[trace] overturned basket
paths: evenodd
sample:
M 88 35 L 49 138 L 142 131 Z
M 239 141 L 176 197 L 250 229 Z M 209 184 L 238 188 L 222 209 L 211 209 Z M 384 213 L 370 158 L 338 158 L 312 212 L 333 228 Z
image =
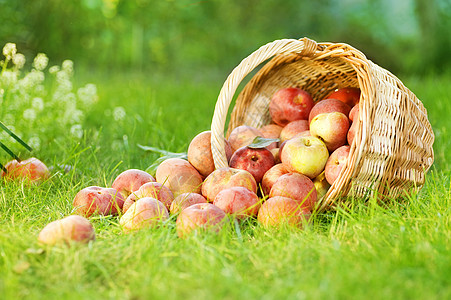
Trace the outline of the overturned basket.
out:
M 425 181 L 425 174 L 432 164 L 434 155 L 432 147 L 434 135 L 423 104 L 397 77 L 367 59 L 364 54 L 349 45 L 341 43 L 318 43 L 307 38 L 298 40 L 286 39 L 274 41 L 263 46 L 242 61 L 230 74 L 222 87 L 216 104 L 211 126 L 212 134 L 212 151 L 216 168 L 227 167 L 228 163 L 226 158 L 223 138 L 228 111 L 236 90 L 241 81 L 260 64 L 271 58 L 250 80 L 238 96 L 230 118 L 227 136 L 232 129 L 240 125 L 247 125 L 259 128 L 271 122 L 268 108 L 271 97 L 277 90 L 287 87 L 299 87 L 310 93 L 315 101 L 322 100 L 336 88 L 347 87 L 357 87 L 361 89 L 359 106 L 360 114 L 358 129 L 345 167 L 320 203 L 321 209 L 329 208 L 350 196 L 364 199 L 377 194 L 380 199 L 395 198 L 422 186 Z

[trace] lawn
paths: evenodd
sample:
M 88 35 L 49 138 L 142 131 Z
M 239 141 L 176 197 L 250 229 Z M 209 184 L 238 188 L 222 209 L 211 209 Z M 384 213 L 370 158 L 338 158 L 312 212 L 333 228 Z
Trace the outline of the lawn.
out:
M 435 163 L 428 174 L 425 186 L 417 195 L 412 195 L 403 203 L 380 206 L 371 201 L 366 205 L 356 205 L 349 211 L 328 212 L 315 217 L 311 225 L 302 231 L 289 228 L 267 231 L 251 220 L 239 225 L 231 221 L 229 230 L 219 235 L 194 236 L 184 240 L 177 238 L 174 219 L 161 228 L 143 230 L 132 234 L 122 234 L 116 217 L 91 217 L 96 231 L 96 242 L 76 247 L 41 247 L 37 242 L 37 234 L 49 222 L 71 214 L 73 196 L 82 188 L 91 185 L 109 186 L 117 174 L 128 168 L 147 169 L 159 155 L 141 150 L 137 145 L 149 145 L 174 152 L 183 152 L 196 134 L 209 128 L 216 98 L 226 74 L 161 77 L 136 73 L 101 74 L 83 72 L 74 78 L 77 85 L 93 81 L 97 86 L 99 100 L 87 113 L 84 123 L 85 134 L 81 140 L 51 143 L 33 153 L 49 165 L 65 164 L 73 166 L 69 172 L 54 172 L 52 178 L 39 186 L 28 187 L 17 183 L 9 184 L 1 183 L 0 200 L 0 294 L 3 299 L 110 299 L 394 299 L 451 299 L 451 203 L 450 140 L 447 135 L 451 132 L 450 76 L 401 77 L 403 81 L 424 103 L 436 135 L 435 148 Z M 112 116 L 119 106 L 125 114 L 115 120 Z

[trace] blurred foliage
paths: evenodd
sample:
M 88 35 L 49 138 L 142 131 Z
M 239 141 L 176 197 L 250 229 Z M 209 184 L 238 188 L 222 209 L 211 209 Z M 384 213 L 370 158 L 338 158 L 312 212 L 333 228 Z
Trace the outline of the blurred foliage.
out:
M 0 0 L 0 10 L 2 14 L 2 25 L 0 29 L 0 42 L 15 42 L 27 54 L 32 55 L 38 52 L 46 52 L 49 57 L 61 60 L 68 58 L 90 66 L 112 68 L 129 68 L 161 70 L 191 70 L 195 68 L 229 68 L 260 46 L 275 39 L 309 37 L 318 41 L 347 42 L 365 53 L 370 59 L 394 72 L 406 72 L 445 71 L 451 64 L 451 0 L 374 0 L 370 1 L 352 0 L 287 0 L 283 1 L 273 0 L 126 0 Z

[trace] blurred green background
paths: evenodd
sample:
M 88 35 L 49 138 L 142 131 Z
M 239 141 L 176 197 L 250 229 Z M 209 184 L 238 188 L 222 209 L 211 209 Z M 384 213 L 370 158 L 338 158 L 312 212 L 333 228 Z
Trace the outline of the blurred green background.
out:
M 79 66 L 101 70 L 131 69 L 149 72 L 178 72 L 185 73 L 215 71 L 227 72 L 243 58 L 262 45 L 276 39 L 309 37 L 317 41 L 346 42 L 362 51 L 372 60 L 394 73 L 441 73 L 446 71 L 451 65 L 451 0 L 376 0 L 370 1 L 348 0 L 319 0 L 315 1 L 287 0 L 123 0 L 0 0 L 1 23 L 0 30 L 0 43 L 15 42 L 19 50 L 31 58 L 39 52 L 45 52 L 54 64 L 71 58 Z

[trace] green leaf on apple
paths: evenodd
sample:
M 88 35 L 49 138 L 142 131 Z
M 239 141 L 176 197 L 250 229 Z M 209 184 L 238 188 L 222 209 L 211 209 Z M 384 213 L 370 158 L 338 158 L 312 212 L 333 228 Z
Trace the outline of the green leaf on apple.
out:
M 247 146 L 250 148 L 256 149 L 263 148 L 264 148 L 275 142 L 279 142 L 281 140 L 277 138 L 276 139 L 266 138 L 262 138 L 264 137 L 256 136 L 252 143 Z
M 186 152 L 178 153 L 172 152 L 154 147 L 150 146 L 146 146 L 138 144 L 138 147 L 146 151 L 149 151 L 161 154 L 162 156 L 156 159 L 156 160 L 145 170 L 153 175 L 154 175 L 158 166 L 165 160 L 170 158 L 174 158 L 187 159 L 187 154 Z

